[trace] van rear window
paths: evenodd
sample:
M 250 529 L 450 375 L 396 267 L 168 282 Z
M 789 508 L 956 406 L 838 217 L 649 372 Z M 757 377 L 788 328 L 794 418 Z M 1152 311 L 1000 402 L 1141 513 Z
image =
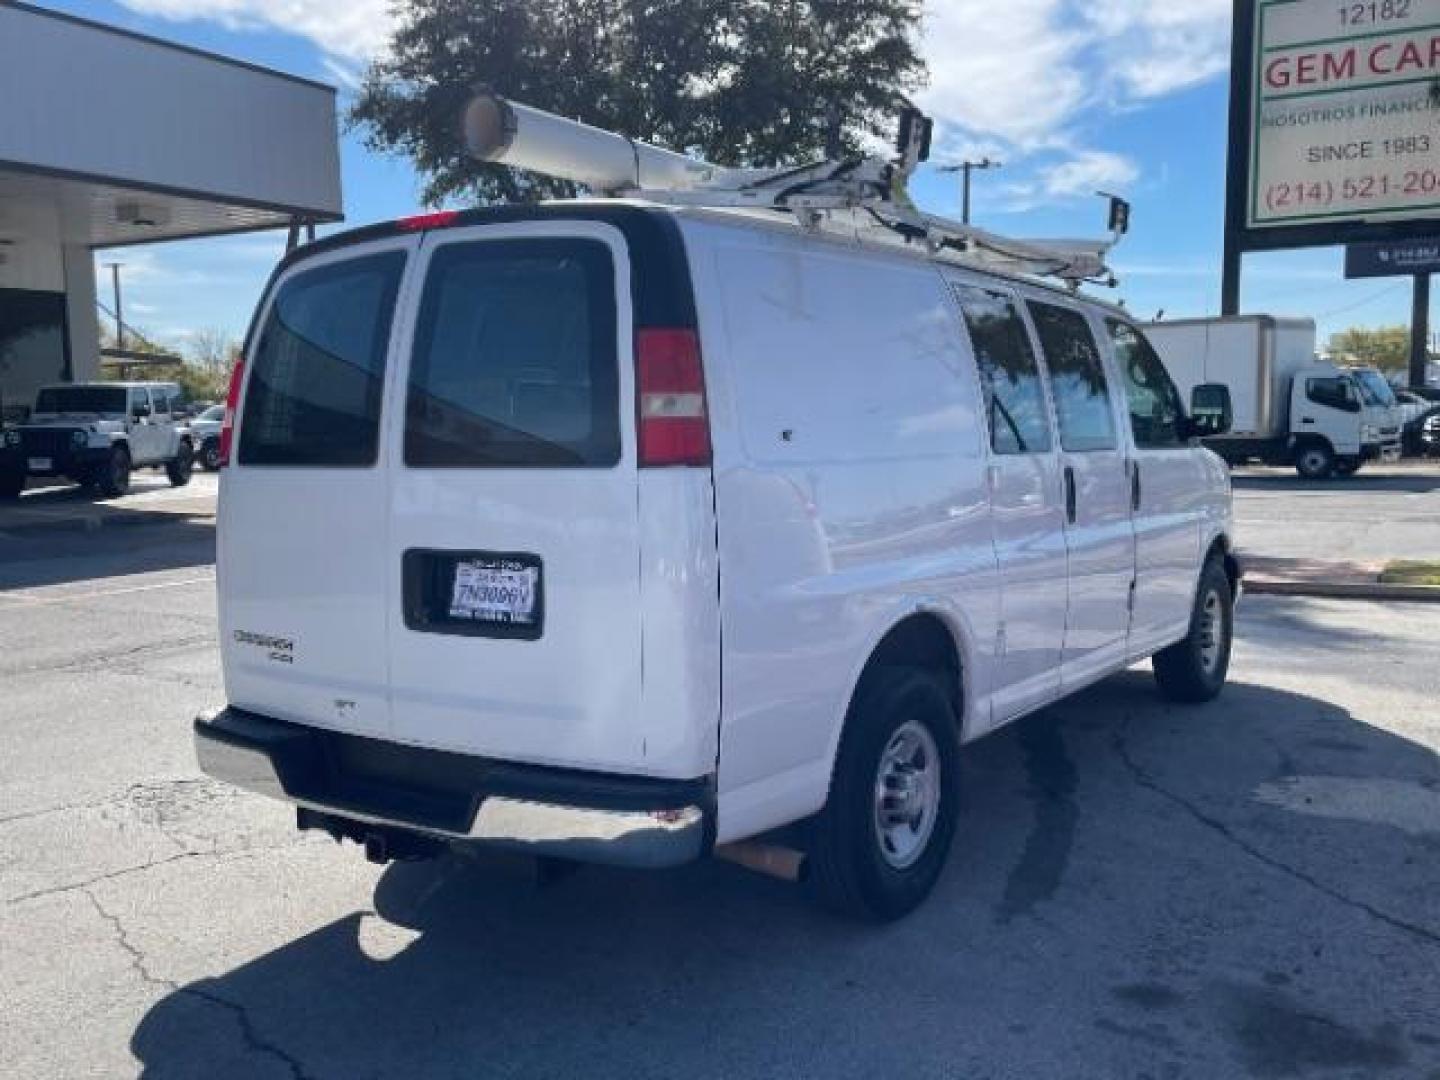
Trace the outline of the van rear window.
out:
M 405 464 L 416 467 L 606 467 L 618 463 L 620 450 L 614 266 L 606 245 L 575 238 L 454 243 L 439 249 L 432 258 L 420 307 L 408 386 Z
M 379 424 L 386 356 L 397 294 L 407 255 L 391 252 L 328 265 L 294 275 L 280 286 L 255 348 L 242 417 L 239 459 L 241 465 L 360 467 L 372 465 L 377 461 Z

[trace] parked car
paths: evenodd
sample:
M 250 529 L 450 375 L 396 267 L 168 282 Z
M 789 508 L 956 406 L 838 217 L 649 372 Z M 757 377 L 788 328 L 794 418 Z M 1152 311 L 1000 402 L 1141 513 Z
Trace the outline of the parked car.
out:
M 1400 409 L 1402 424 L 1407 424 L 1417 419 L 1431 408 L 1434 403 L 1412 390 L 1402 389 L 1395 389 L 1394 394 Z
M 931 255 L 923 245 L 871 243 L 735 212 L 599 202 L 519 206 L 426 217 L 329 237 L 288 255 L 259 306 L 258 331 L 231 390 L 234 453 L 224 471 L 218 573 L 227 706 L 196 719 L 198 759 L 207 774 L 299 805 L 298 825 L 360 842 L 377 862 L 484 844 L 545 857 L 647 867 L 683 864 L 803 820 L 808 884 L 823 902 L 871 918 L 893 918 L 918 905 L 936 881 L 956 830 L 961 745 L 1148 657 L 1163 693 L 1187 703 L 1215 698 L 1226 680 L 1238 576 L 1226 466 L 1190 438 L 1224 428 L 1192 420 L 1160 360 L 1126 311 L 1064 290 Z M 1229 414 L 1225 387 L 1201 386 L 1208 416 Z
M 195 442 L 198 463 L 207 471 L 217 471 L 220 466 L 220 437 L 225 414 L 225 406 L 221 404 L 209 406 L 192 418 L 189 423 Z
M 11 429 L 5 436 L 24 466 L 0 477 L 0 497 L 15 498 L 23 490 L 28 476 L 63 477 L 94 488 L 109 498 L 128 492 L 133 467 L 163 468 L 173 486 L 183 486 L 190 480 L 193 461 L 193 440 L 185 420 L 182 389 L 175 383 L 100 382 L 41 387 L 28 421 Z
M 1420 427 L 1419 442 L 1419 450 L 1423 455 L 1431 457 L 1440 457 L 1440 410 L 1436 410 L 1426 417 Z
M 1425 402 L 1425 407 L 1406 422 L 1402 430 L 1402 440 L 1405 456 L 1418 456 L 1424 453 L 1423 435 L 1426 422 L 1430 417 L 1440 413 L 1440 404 Z

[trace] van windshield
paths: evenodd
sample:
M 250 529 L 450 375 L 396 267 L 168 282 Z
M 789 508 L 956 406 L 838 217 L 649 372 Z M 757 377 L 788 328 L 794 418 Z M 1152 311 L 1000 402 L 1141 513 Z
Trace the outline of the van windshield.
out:
M 433 255 L 420 306 L 407 395 L 404 462 L 411 467 L 614 466 L 620 455 L 614 266 L 607 247 L 601 242 L 575 239 L 526 239 L 446 244 Z
M 125 414 L 127 390 L 123 387 L 71 386 L 46 388 L 39 391 L 34 411 L 38 413 L 106 413 Z

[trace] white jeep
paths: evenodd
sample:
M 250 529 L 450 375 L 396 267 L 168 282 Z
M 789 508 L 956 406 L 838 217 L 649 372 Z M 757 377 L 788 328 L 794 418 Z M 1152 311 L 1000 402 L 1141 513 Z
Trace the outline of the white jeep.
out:
M 193 472 L 194 442 L 183 407 L 183 392 L 177 383 L 116 382 L 59 385 L 40 388 L 29 421 L 4 433 L 8 451 L 18 456 L 18 468 L 0 473 L 0 497 L 15 498 L 22 492 L 28 476 L 63 477 L 94 488 L 107 497 L 119 497 L 128 491 L 133 467 L 163 468 L 174 487 L 187 485 Z

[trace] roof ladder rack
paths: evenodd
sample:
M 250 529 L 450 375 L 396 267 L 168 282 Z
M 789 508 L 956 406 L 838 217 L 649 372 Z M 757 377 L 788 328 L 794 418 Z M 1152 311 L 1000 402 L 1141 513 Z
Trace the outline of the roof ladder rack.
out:
M 777 170 L 718 166 L 507 100 L 486 90 L 473 97 L 465 112 L 464 127 L 468 152 L 481 161 L 506 164 L 566 179 L 607 196 L 635 198 L 668 205 L 789 212 L 805 227 L 819 229 L 836 225 L 835 215 L 849 212 L 848 227 L 924 245 L 933 254 L 951 253 L 967 261 L 1007 271 L 1059 279 L 1073 290 L 1085 282 L 1112 286 L 1118 283 L 1105 258 L 1128 230 L 1130 207 L 1126 201 L 1110 194 L 1110 236 L 1103 240 L 1036 240 L 1011 238 L 917 210 L 906 193 L 908 179 L 929 154 L 933 122 L 908 105 L 901 115 L 896 158 L 871 157 L 822 161 Z

